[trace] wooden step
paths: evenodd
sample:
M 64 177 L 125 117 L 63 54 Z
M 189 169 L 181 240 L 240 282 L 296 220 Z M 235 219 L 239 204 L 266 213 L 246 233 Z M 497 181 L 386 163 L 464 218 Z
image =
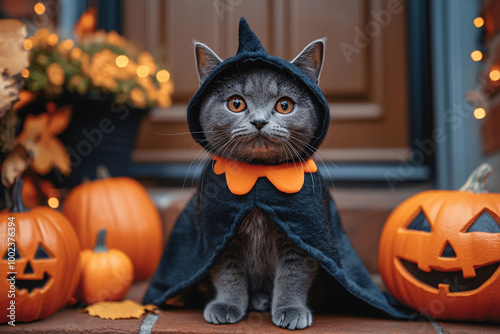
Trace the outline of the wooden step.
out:
M 291 333 L 290 331 L 273 326 L 269 313 L 250 312 L 240 323 L 229 325 L 214 325 L 205 323 L 201 309 L 185 309 L 162 311 L 157 315 L 149 314 L 138 319 L 118 320 L 106 320 L 79 313 L 77 308 L 66 308 L 46 319 L 25 324 L 17 323 L 15 327 L 7 325 L 0 325 L 0 332 L 6 334 L 10 333 L 39 334 L 114 333 L 139 333 L 144 334 L 155 333 L 168 334 L 172 333 L 189 334 L 205 334 L 218 333 L 227 334 L 246 333 L 251 334 L 272 333 Z M 476 324 L 441 322 L 423 322 L 401 321 L 386 319 L 338 315 L 316 315 L 312 327 L 299 332 L 304 334 L 341 333 L 458 333 L 464 334 L 471 333 L 500 333 L 500 327 L 489 324 Z M 140 302 L 149 282 L 139 282 L 134 284 L 127 298 Z

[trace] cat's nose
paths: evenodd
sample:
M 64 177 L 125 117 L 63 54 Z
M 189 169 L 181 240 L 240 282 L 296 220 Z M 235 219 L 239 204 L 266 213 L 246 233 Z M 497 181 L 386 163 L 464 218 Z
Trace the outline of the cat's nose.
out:
M 262 119 L 254 119 L 256 120 L 252 120 L 251 123 L 252 124 L 259 130 L 261 130 L 268 122 L 266 120 Z

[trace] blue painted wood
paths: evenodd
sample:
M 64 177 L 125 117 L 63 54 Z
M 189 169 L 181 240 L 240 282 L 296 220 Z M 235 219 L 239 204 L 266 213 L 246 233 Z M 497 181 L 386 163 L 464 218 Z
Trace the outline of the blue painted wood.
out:
M 431 176 L 431 170 L 428 166 L 409 167 L 405 165 L 397 164 L 362 164 L 348 163 L 336 164 L 330 163 L 322 164 L 318 162 L 318 169 L 327 182 L 344 181 L 377 182 L 385 185 L 391 189 L 406 182 L 420 182 L 429 180 Z M 133 164 L 128 167 L 126 174 L 133 177 L 142 178 L 159 178 L 179 182 L 185 181 L 187 185 L 196 184 L 200 177 L 205 166 L 203 162 L 192 165 L 188 163 L 149 163 Z
M 120 35 L 122 31 L 122 7 L 121 0 L 108 0 L 104 1 L 98 1 L 98 29 L 103 29 L 107 31 L 116 30 Z
M 447 189 L 458 189 L 473 169 L 479 165 L 482 159 L 479 131 L 480 122 L 473 117 L 473 107 L 465 99 L 466 92 L 475 88 L 479 65 L 471 60 L 470 53 L 479 47 L 478 42 L 481 31 L 473 25 L 474 18 L 478 16 L 480 11 L 480 1 L 462 0 L 436 0 L 430 2 L 431 24 L 431 49 L 433 73 L 434 113 L 436 153 L 436 184 L 438 188 Z
M 59 1 L 59 32 L 63 38 L 69 38 L 74 39 L 73 31 L 75 25 L 79 18 L 85 11 L 88 7 L 88 1 L 85 0 L 81 1 Z

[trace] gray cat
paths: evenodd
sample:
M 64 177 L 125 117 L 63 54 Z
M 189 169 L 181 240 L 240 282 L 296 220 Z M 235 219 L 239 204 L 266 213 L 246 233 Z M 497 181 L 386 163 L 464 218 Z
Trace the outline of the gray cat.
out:
M 301 163 L 313 154 L 316 148 L 311 145 L 319 121 L 315 112 L 317 104 L 301 81 L 273 67 L 262 67 L 242 66 L 237 73 L 223 77 L 213 83 L 201 104 L 200 122 L 211 153 L 229 159 L 252 164 L 274 165 L 288 162 Z M 215 324 L 236 323 L 243 318 L 247 310 L 270 311 L 275 325 L 290 329 L 302 329 L 312 325 L 312 315 L 307 305 L 308 293 L 318 268 L 318 263 L 293 244 L 280 229 L 258 209 L 254 208 L 244 220 L 236 237 L 210 273 L 215 290 L 215 298 L 205 306 L 204 317 L 207 322 Z M 319 39 L 309 44 L 292 62 L 314 81 L 318 82 L 323 62 L 325 39 Z M 195 54 L 200 83 L 223 61 L 207 46 L 195 41 Z

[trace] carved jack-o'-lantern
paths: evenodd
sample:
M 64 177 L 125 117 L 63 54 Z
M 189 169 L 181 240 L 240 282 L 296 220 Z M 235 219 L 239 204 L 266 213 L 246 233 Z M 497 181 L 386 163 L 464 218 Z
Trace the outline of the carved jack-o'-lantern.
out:
M 77 287 L 80 267 L 79 254 L 80 250 L 78 240 L 72 227 L 66 218 L 56 210 L 46 207 L 35 207 L 29 211 L 24 208 L 21 193 L 22 183 L 19 178 L 14 187 L 14 204 L 10 212 L 0 212 L 0 272 L 3 277 L 0 281 L 0 323 L 15 321 L 26 322 L 45 318 L 65 306 L 73 295 Z
M 475 170 L 465 185 L 458 191 L 433 190 L 420 193 L 408 199 L 395 209 L 389 217 L 382 233 L 379 251 L 379 266 L 384 283 L 392 294 L 401 302 L 421 312 L 440 319 L 500 321 L 500 194 L 487 193 L 484 188 L 487 176 L 491 173 L 491 166 L 484 164 Z

